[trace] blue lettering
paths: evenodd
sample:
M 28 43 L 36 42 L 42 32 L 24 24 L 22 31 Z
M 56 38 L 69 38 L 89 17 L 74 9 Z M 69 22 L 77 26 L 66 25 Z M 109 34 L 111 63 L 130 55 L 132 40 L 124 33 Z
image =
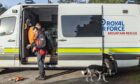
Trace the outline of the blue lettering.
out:
M 102 25 L 105 25 L 106 24 L 106 20 L 104 18 L 102 21 Z
M 104 27 L 104 31 L 125 31 L 124 28 L 125 27 Z
M 122 31 L 122 27 L 118 27 L 118 31 Z
M 122 28 L 122 31 L 125 31 L 124 25 Z
M 115 25 L 121 25 L 123 23 L 120 21 L 115 21 Z
M 123 21 L 107 21 L 104 19 L 103 18 L 102 22 L 104 29 L 103 27 L 104 31 L 125 31 L 125 29 Z
M 107 21 L 107 25 L 110 25 L 110 21 Z
M 114 21 L 111 21 L 111 25 L 113 26 L 114 25 Z
M 112 27 L 110 27 L 110 31 L 114 31 L 114 28 Z

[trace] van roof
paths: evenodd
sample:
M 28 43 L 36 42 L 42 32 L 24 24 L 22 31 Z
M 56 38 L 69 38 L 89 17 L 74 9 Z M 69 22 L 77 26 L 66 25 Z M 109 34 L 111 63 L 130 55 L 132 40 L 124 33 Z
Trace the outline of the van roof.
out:
M 66 6 L 79 5 L 84 5 L 82 6 L 91 5 L 102 5 L 115 6 L 113 5 L 118 6 L 131 6 L 129 5 L 133 6 L 131 5 L 135 6 L 140 6 L 137 4 L 129 4 L 119 3 L 115 4 L 105 3 L 85 3 L 87 4 L 83 3 L 60 3 L 62 4 L 58 3 L 50 3 L 48 4 L 22 4 L 16 5 L 12 7 L 2 14 L 0 17 L 2 17 L 10 15 L 10 14 L 13 9 L 17 9 L 20 10 L 20 8 L 26 6 L 24 7 L 29 6 L 29 7 L 32 6 L 30 7 L 35 6 L 48 6 L 46 5 L 51 6 L 57 6 L 61 5 Z M 139 7 L 139 8 L 140 8 L 140 7 Z
M 60 4 L 66 5 L 64 4 L 69 5 L 74 5 L 72 4 L 80 5 L 78 4 L 82 5 L 95 4 L 106 5 L 104 4 L 113 5 L 117 5 L 115 4 L 124 5 L 139 5 L 137 4 L 133 4 L 121 3 L 44 3 L 46 4 L 42 3 L 37 3 L 39 4 L 19 4 L 23 6 L 34 5 L 62 5 Z

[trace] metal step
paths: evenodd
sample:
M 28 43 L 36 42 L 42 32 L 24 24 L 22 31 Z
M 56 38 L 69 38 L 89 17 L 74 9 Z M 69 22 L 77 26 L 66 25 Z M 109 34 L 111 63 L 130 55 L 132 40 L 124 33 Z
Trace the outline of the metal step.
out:
M 57 63 L 57 56 L 46 56 L 44 61 L 46 62 L 44 63 Z M 37 57 L 26 57 L 26 62 L 29 63 L 37 63 Z

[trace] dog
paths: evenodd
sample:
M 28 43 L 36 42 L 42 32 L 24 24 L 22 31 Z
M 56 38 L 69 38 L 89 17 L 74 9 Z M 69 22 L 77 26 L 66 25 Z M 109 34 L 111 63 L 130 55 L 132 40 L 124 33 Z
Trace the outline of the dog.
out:
M 86 80 L 88 83 L 90 78 L 90 81 L 94 82 L 93 77 L 94 75 L 98 75 L 99 76 L 97 81 L 100 81 L 102 78 L 104 82 L 108 82 L 105 78 L 105 73 L 108 69 L 110 67 L 106 66 L 108 67 L 104 66 L 95 65 L 91 65 L 87 67 L 86 70 L 87 71 L 81 71 L 81 72 L 86 78 Z M 111 74 L 111 69 L 109 69 L 109 74 Z

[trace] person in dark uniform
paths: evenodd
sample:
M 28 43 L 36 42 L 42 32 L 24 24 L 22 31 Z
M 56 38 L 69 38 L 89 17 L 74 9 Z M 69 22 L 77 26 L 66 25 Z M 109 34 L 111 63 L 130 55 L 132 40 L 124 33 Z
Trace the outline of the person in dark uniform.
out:
M 34 34 L 35 32 L 36 38 L 33 44 L 32 45 L 33 47 L 32 52 L 35 52 L 35 54 L 37 57 L 39 72 L 39 76 L 35 79 L 38 80 L 45 80 L 46 79 L 45 75 L 44 62 L 45 56 L 47 52 L 46 46 L 46 42 L 45 35 L 43 31 L 41 31 L 41 29 L 37 27 L 34 27 L 33 30 Z

